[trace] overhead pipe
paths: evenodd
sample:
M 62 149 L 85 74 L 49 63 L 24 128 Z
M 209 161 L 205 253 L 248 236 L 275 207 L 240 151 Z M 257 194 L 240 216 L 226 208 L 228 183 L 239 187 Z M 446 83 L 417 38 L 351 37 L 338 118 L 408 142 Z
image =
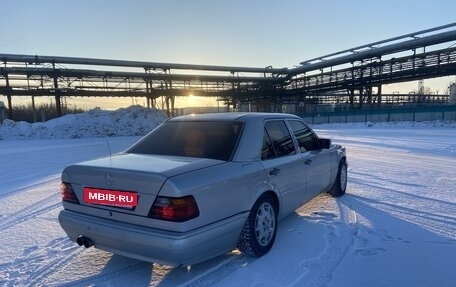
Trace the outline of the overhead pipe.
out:
M 95 70 L 65 69 L 42 68 L 24 67 L 0 67 L 0 74 L 6 73 L 14 75 L 43 75 L 54 76 L 77 77 L 112 77 L 125 78 L 123 77 L 131 78 L 155 80 L 165 80 L 188 81 L 200 81 L 215 82 L 219 81 L 228 82 L 236 82 L 234 83 L 243 82 L 281 82 L 285 77 L 265 77 L 243 76 L 237 77 L 218 75 L 206 75 L 184 74 L 159 74 L 151 73 L 129 72 Z
M 288 74 L 292 76 L 303 73 L 320 69 L 358 61 L 365 59 L 369 59 L 389 54 L 396 53 L 418 48 L 439 44 L 456 40 L 456 30 L 454 30 L 420 38 L 410 40 L 403 42 L 389 45 L 365 51 L 360 51 L 353 54 L 326 60 L 321 62 L 305 64 L 296 68 L 290 69 L 288 70 Z
M 168 70 L 172 69 L 183 70 L 199 70 L 210 71 L 229 72 L 236 73 L 234 72 L 251 73 L 265 73 L 282 74 L 286 72 L 287 68 L 279 68 L 265 67 L 267 68 L 249 67 L 223 66 L 188 64 L 164 63 L 137 61 L 116 60 L 106 59 L 85 58 L 73 57 L 43 56 L 34 55 L 6 54 L 0 54 L 0 61 L 5 62 L 13 62 L 34 64 L 51 63 L 81 65 L 113 66 L 120 67 L 128 67 L 150 69 Z
M 417 35 L 419 35 L 445 29 L 456 26 L 456 22 L 452 23 L 440 26 L 419 31 L 399 36 L 382 40 L 352 48 L 341 51 L 336 52 L 323 56 L 304 61 L 299 64 L 303 65 L 314 61 L 320 60 L 334 56 L 339 55 L 350 52 L 355 52 L 360 49 L 367 48 L 372 48 L 373 46 L 382 44 L 403 39 L 413 37 L 417 37 L 418 39 Z

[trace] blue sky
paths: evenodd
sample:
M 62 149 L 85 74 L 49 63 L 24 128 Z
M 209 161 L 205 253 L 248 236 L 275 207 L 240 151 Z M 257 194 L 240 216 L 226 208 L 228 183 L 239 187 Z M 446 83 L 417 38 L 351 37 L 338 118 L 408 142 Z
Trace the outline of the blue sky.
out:
M 325 0 L 304 1 L 192 0 L 177 0 L 155 1 L 137 0 L 121 1 L 83 0 L 75 1 L 39 0 L 18 0 L 12 1 L 0 0 L 0 53 L 50 55 L 167 62 L 242 66 L 258 66 L 291 67 L 304 60 L 348 48 L 420 30 L 455 22 L 456 0 L 433 1 L 387 0 L 378 1 L 356 0 L 334 1 Z
M 90 57 L 168 62 L 254 66 L 291 66 L 307 59 L 354 46 L 453 22 L 455 21 L 456 1 L 410 1 L 406 0 L 360 1 L 247 1 L 210 0 L 200 1 L 171 0 L 161 1 L 103 1 L 99 0 L 61 1 L 44 0 L 34 1 L 17 0 L 13 1 L 1 1 L 0 53 L 14 53 Z

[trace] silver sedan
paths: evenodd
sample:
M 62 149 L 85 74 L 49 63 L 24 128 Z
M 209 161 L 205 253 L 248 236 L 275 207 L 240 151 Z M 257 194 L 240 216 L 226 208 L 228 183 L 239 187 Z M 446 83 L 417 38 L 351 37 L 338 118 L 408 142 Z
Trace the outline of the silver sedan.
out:
M 63 171 L 61 190 L 63 209 L 58 216 L 60 224 L 70 239 L 87 248 L 91 246 L 114 253 L 146 261 L 174 265 L 191 265 L 225 253 L 236 248 L 248 256 L 262 256 L 272 248 L 276 235 L 279 220 L 285 217 L 320 193 L 327 192 L 334 196 L 342 196 L 345 192 L 347 181 L 347 161 L 344 147 L 332 144 L 329 139 L 320 139 L 299 117 L 285 114 L 253 113 L 221 113 L 213 114 L 192 115 L 170 119 L 152 131 L 123 153 L 70 166 Z

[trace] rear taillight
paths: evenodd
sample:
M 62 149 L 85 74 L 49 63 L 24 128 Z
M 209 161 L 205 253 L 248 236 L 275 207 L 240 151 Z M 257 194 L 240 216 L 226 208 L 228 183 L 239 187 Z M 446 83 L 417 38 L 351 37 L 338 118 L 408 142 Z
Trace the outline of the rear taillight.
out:
M 148 217 L 170 221 L 179 222 L 183 222 L 195 218 L 199 216 L 199 210 L 196 202 L 193 196 L 188 196 L 176 198 L 172 197 L 168 197 L 158 196 L 155 201 L 148 215 Z
M 71 184 L 63 182 L 62 181 L 61 188 L 61 195 L 62 201 L 64 201 L 79 204 L 79 201 L 75 194 Z

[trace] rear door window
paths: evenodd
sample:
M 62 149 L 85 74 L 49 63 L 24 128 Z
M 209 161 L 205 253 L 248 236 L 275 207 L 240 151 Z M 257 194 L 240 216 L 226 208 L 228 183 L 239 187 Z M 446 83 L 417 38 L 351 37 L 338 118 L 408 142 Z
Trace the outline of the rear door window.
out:
M 263 143 L 262 155 L 262 159 L 268 159 L 276 157 L 281 157 L 296 154 L 296 152 L 294 144 L 285 122 L 281 120 L 275 120 L 266 122 Z

